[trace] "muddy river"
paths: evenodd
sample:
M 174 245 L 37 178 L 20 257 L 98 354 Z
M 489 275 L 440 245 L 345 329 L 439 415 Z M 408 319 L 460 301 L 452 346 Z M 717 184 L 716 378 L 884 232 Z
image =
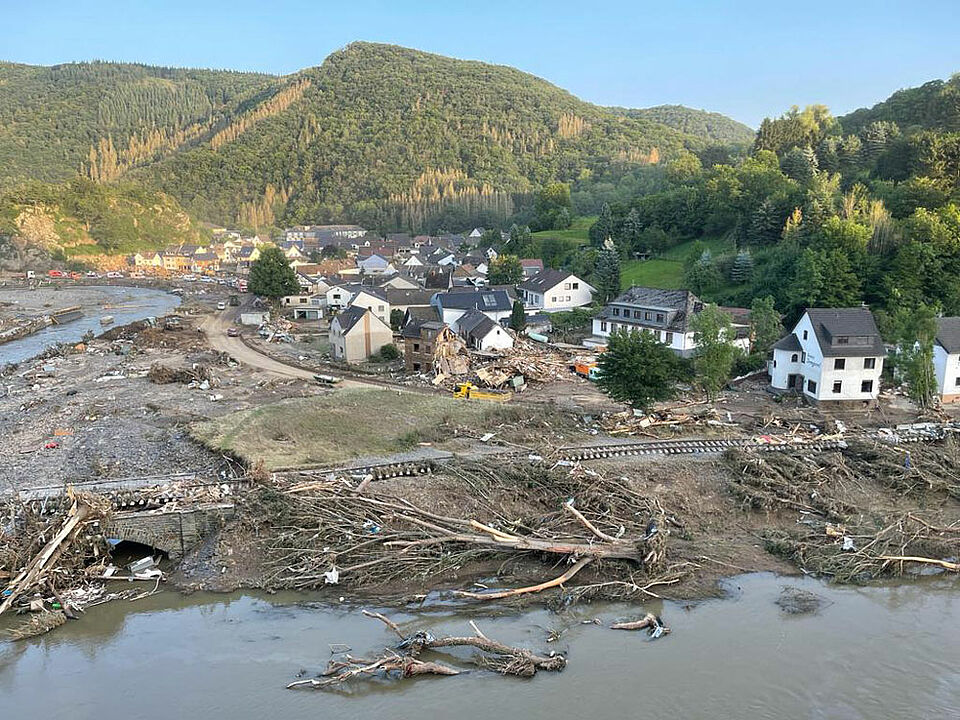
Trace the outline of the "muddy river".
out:
M 406 628 L 430 628 L 434 633 L 469 634 L 468 620 L 473 618 L 487 635 L 508 642 L 569 653 L 569 667 L 560 674 L 542 673 L 528 681 L 478 671 L 454 677 L 364 683 L 347 692 L 283 689 L 300 672 L 317 673 L 331 655 L 331 644 L 347 643 L 355 654 L 373 652 L 394 641 L 380 623 L 359 616 L 358 608 L 311 603 L 304 596 L 196 595 L 159 594 L 134 604 L 117 602 L 89 610 L 87 616 L 47 636 L 15 645 L 0 644 L 0 717 L 83 720 L 201 718 L 211 720 L 429 718 L 487 719 L 526 718 L 676 718 L 856 718 L 960 718 L 960 584 L 954 579 L 926 579 L 917 583 L 875 588 L 837 588 L 811 580 L 757 574 L 728 580 L 728 598 L 691 604 L 581 605 L 559 612 L 540 610 L 520 614 L 486 609 L 469 614 L 433 606 L 408 614 L 390 613 Z M 646 610 L 660 612 L 673 629 L 672 635 L 650 642 L 644 634 L 612 631 L 583 621 L 639 617 Z M 785 585 L 816 592 L 826 603 L 815 614 L 787 615 L 775 603 Z M 546 644 L 547 632 L 563 629 L 558 642 Z
M 79 342 L 89 330 L 98 335 L 113 327 L 120 326 L 149 317 L 159 317 L 169 313 L 180 304 L 180 297 L 158 289 L 118 286 L 92 286 L 66 289 L 55 293 L 47 289 L 40 291 L 30 291 L 25 289 L 0 291 L 0 300 L 8 302 L 16 301 L 28 306 L 33 304 L 33 294 L 37 292 L 44 293 L 45 305 L 50 305 L 44 312 L 57 308 L 75 305 L 82 305 L 83 316 L 62 325 L 52 325 L 24 338 L 0 345 L 0 367 L 6 363 L 18 363 L 35 356 L 54 344 Z M 112 316 L 113 324 L 104 325 L 100 322 L 103 316 Z

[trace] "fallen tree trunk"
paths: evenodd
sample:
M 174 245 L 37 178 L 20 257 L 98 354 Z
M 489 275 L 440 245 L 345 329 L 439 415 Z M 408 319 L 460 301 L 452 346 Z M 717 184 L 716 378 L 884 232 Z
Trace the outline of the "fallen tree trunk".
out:
M 579 560 L 560 576 L 551 580 L 533 586 L 486 593 L 480 593 L 465 591 L 454 591 L 458 597 L 488 600 L 502 599 L 537 592 L 562 585 L 571 579 L 593 560 L 592 556 Z

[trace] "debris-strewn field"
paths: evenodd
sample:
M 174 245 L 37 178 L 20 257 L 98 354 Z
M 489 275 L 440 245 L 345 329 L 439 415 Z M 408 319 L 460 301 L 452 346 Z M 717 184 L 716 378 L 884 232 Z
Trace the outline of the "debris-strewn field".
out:
M 362 388 L 340 389 L 329 395 L 281 401 L 198 423 L 192 427 L 193 435 L 214 451 L 229 453 L 253 465 L 262 462 L 267 469 L 342 463 L 359 458 L 372 458 L 409 450 L 423 443 L 443 445 L 459 438 L 477 438 L 504 425 L 523 425 L 528 421 L 555 417 L 552 412 L 452 398 L 448 396 Z

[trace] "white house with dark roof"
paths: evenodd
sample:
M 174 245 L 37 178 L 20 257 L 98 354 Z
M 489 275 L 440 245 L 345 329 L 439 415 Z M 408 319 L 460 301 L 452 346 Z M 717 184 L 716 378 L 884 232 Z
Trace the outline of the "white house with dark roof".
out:
M 512 348 L 514 344 L 514 339 L 502 326 L 483 313 L 478 310 L 470 310 L 459 318 L 457 325 L 457 333 L 471 349 L 483 351 Z
M 459 332 L 458 323 L 459 319 L 473 309 L 482 313 L 495 323 L 499 324 L 503 320 L 509 318 L 512 310 L 512 303 L 507 293 L 502 290 L 487 290 L 479 288 L 477 289 L 457 289 L 444 293 L 438 293 L 433 296 L 431 303 L 437 310 L 439 319 L 451 326 L 454 331 Z
M 546 269 L 520 283 L 519 289 L 524 302 L 525 310 L 532 313 L 565 311 L 591 304 L 594 291 L 593 287 L 575 275 L 565 271 L 550 269 Z
M 701 299 L 688 290 L 672 290 L 644 287 L 632 287 L 610 302 L 593 320 L 593 338 L 588 341 L 592 345 L 600 345 L 614 332 L 620 330 L 651 332 L 656 339 L 684 358 L 691 356 L 697 347 L 691 323 L 692 318 L 703 310 L 704 304 Z M 735 345 L 745 351 L 750 349 L 749 326 L 732 319 L 732 327 L 735 335 L 732 339 Z
M 853 308 L 808 308 L 792 331 L 774 345 L 768 367 L 772 387 L 779 390 L 797 390 L 813 402 L 850 401 L 875 401 L 878 395 L 885 350 L 870 309 L 863 307 Z
M 945 317 L 939 319 L 936 338 L 934 344 L 934 355 L 933 359 L 938 388 L 938 393 L 943 403 L 960 402 L 960 317 Z

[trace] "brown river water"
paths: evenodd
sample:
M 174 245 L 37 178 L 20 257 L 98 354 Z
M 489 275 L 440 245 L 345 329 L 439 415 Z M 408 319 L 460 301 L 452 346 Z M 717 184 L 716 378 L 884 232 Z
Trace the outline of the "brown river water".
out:
M 582 604 L 557 612 L 539 609 L 518 614 L 504 609 L 452 610 L 439 605 L 405 613 L 386 611 L 406 629 L 428 628 L 435 633 L 470 634 L 468 620 L 473 618 L 487 635 L 506 642 L 568 653 L 567 670 L 524 680 L 475 671 L 460 676 L 357 684 L 348 692 L 283 689 L 303 669 L 310 675 L 323 669 L 334 643 L 347 643 L 355 654 L 374 652 L 395 640 L 379 622 L 361 617 L 357 606 L 320 604 L 303 595 L 181 595 L 166 592 L 135 603 L 116 602 L 90 609 L 85 617 L 46 636 L 18 644 L 0 643 L 0 717 L 30 720 L 169 720 L 183 718 L 246 720 L 318 718 L 504 720 L 511 718 L 587 719 L 642 718 L 700 719 L 751 718 L 879 719 L 960 717 L 960 583 L 954 578 L 927 578 L 911 583 L 869 588 L 834 587 L 814 580 L 757 574 L 727 580 L 728 598 L 694 603 Z M 613 631 L 582 620 L 636 618 L 649 610 L 660 612 L 674 633 L 652 642 L 642 633 Z M 775 603 L 785 585 L 818 593 L 827 603 L 813 615 L 786 615 Z M 556 643 L 546 644 L 547 631 L 568 628 Z

